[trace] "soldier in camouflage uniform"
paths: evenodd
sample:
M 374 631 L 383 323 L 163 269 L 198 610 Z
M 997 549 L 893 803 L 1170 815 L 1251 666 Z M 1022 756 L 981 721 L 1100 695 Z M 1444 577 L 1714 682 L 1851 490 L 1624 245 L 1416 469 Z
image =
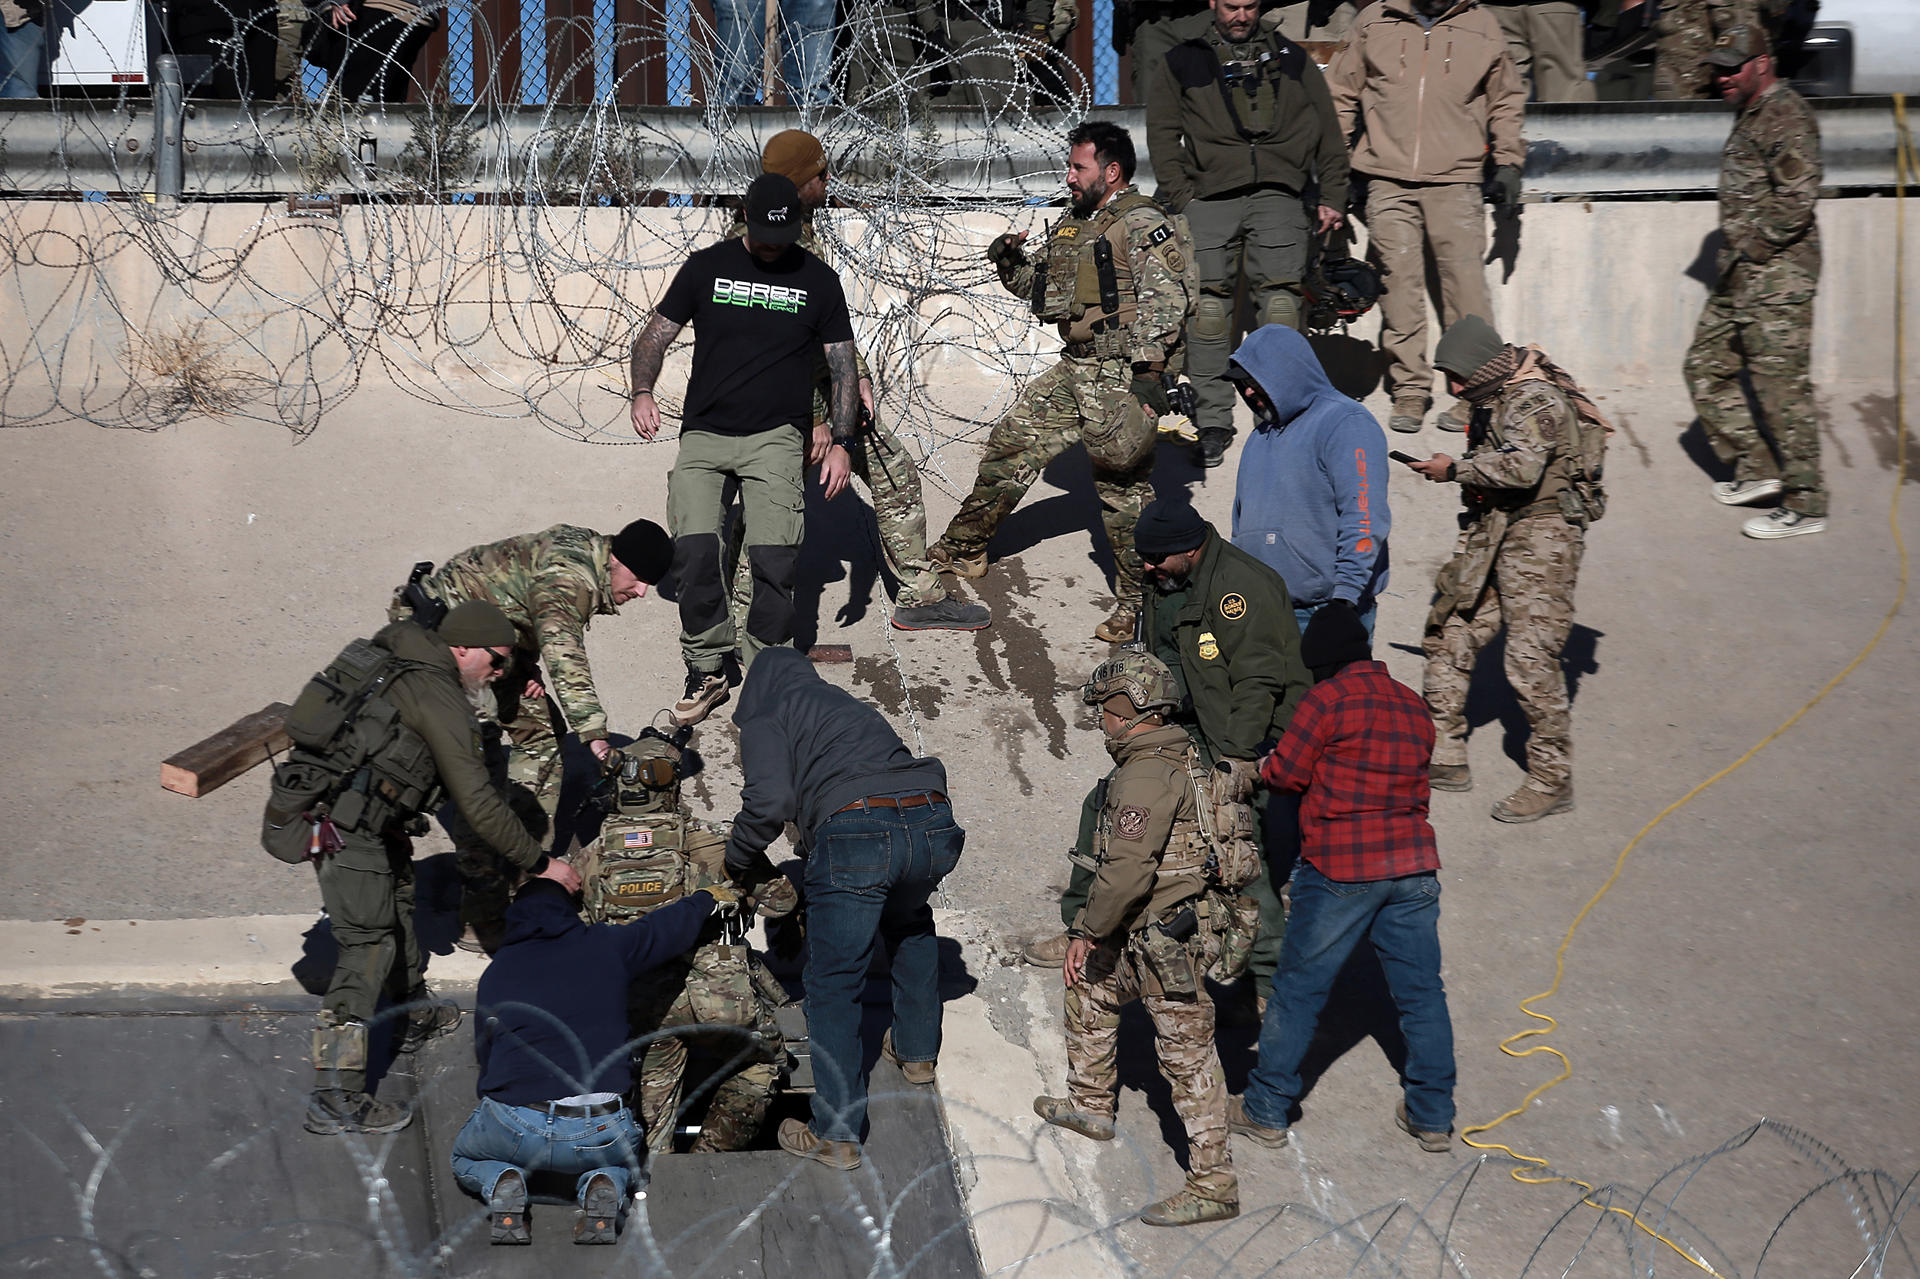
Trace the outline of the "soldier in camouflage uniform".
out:
M 1134 169 L 1134 145 L 1125 130 L 1106 122 L 1089 122 L 1071 133 L 1068 178 L 1073 207 L 1050 231 L 1045 258 L 1030 262 L 1022 246 L 1026 234 L 1000 236 L 987 251 L 1008 291 L 1034 300 L 1036 316 L 1058 324 L 1065 346 L 1062 359 L 1031 384 L 1012 413 L 991 431 L 972 491 L 931 553 L 935 565 L 973 579 L 986 575 L 988 542 L 1051 460 L 1079 441 L 1086 444 L 1107 536 L 1117 565 L 1116 607 L 1094 634 L 1115 644 L 1135 637 L 1143 569 L 1133 545 L 1133 526 L 1153 493 L 1149 482 L 1154 459 L 1155 417 L 1169 409 L 1162 374 L 1182 344 L 1188 303 L 1187 264 L 1176 230 L 1156 204 L 1129 186 Z
M 1763 23 L 1762 7 L 1752 0 L 1664 0 L 1655 26 L 1657 39 L 1653 76 L 1653 97 L 1659 100 L 1692 100 L 1718 97 L 1712 67 L 1704 61 L 1715 46 L 1716 38 L 1737 25 Z M 1764 18 L 1777 21 L 1784 13 L 1787 0 L 1764 0 Z
M 1228 1142 L 1225 1081 L 1214 1043 L 1215 1012 L 1201 975 L 1206 962 L 1195 909 L 1204 893 L 1209 848 L 1188 767 L 1189 744 L 1185 730 L 1165 721 L 1179 699 L 1172 673 L 1157 657 L 1130 653 L 1102 664 L 1082 689 L 1083 702 L 1098 707 L 1115 768 L 1106 779 L 1094 839 L 1094 883 L 1069 933 L 1072 938 L 1064 962 L 1068 1095 L 1035 1097 L 1034 1109 L 1046 1121 L 1099 1141 L 1112 1139 L 1118 1087 L 1117 1058 L 1121 1009 L 1138 997 L 1155 1025 L 1157 1058 L 1188 1136 L 1188 1177 L 1182 1191 L 1143 1210 L 1141 1220 L 1151 1225 L 1182 1226 L 1237 1217 L 1240 1200 Z
M 594 616 L 615 613 L 619 605 L 641 597 L 671 566 L 672 543 L 656 523 L 639 519 L 612 536 L 566 524 L 461 551 L 419 584 L 429 597 L 450 606 L 472 599 L 488 600 L 506 612 L 516 631 L 512 664 L 492 688 L 474 696 L 474 708 L 485 735 L 490 768 L 503 780 L 507 801 L 538 840 L 552 836 L 561 783 L 561 742 L 569 727 L 603 761 L 610 753 L 607 718 L 594 687 L 583 635 Z M 447 819 L 464 885 L 460 917 L 471 935 L 462 946 L 495 948 L 509 902 L 513 872 L 497 852 L 455 813 Z M 388 614 L 393 621 L 412 614 L 397 588 Z
M 704 1039 L 726 1063 L 724 1077 L 712 1088 L 695 1153 L 744 1150 L 756 1140 L 782 1079 L 784 1051 L 769 992 L 775 987 L 742 935 L 729 935 L 718 920 L 710 922 L 696 949 L 652 971 L 630 990 L 629 1025 L 636 1044 L 636 1104 L 651 1152 L 670 1152 L 684 1094 L 690 1039 Z M 703 888 L 725 883 L 724 851 L 729 829 L 725 824 L 694 819 L 680 801 L 681 749 L 666 737 L 650 732 L 614 756 L 595 799 L 612 808 L 598 837 L 573 857 L 583 882 L 583 915 L 589 923 L 626 923 Z M 792 913 L 798 895 L 785 877 L 775 877 L 756 889 L 759 913 L 772 919 Z
M 1598 501 L 1579 483 L 1575 464 L 1580 440 L 1575 404 L 1538 351 L 1507 346 L 1486 320 L 1469 315 L 1448 328 L 1436 350 L 1435 363 L 1447 373 L 1450 390 L 1473 405 L 1467 453 L 1457 461 L 1442 453 L 1412 467 L 1432 482 L 1459 482 L 1463 488 L 1462 531 L 1452 558 L 1440 570 L 1423 640 L 1426 660 L 1423 690 L 1437 730 L 1430 776 L 1435 789 L 1462 791 L 1472 788 L 1466 752 L 1468 688 L 1479 651 L 1505 627 L 1505 673 L 1529 723 L 1526 784 L 1492 808 L 1492 817 L 1505 822 L 1529 822 L 1573 808 L 1570 711 L 1560 656 L 1571 627 L 1574 593 L 1587 523 L 1598 516 Z
M 899 585 L 891 624 L 900 630 L 977 630 L 991 624 L 988 609 L 951 598 L 928 559 L 925 505 L 918 470 L 902 444 L 878 419 L 869 367 L 856 347 L 855 353 L 863 426 L 849 450 L 853 473 L 868 486 L 884 557 Z M 762 152 L 762 172 L 783 174 L 795 183 L 805 214 L 799 242 L 802 248 L 825 261 L 814 226 L 818 210 L 825 205 L 829 176 L 824 149 L 816 136 L 800 130 L 785 130 L 769 139 Z M 814 368 L 813 430 L 824 439 L 830 427 L 830 372 L 823 354 Z M 751 572 L 745 556 L 735 556 L 729 599 L 737 629 L 743 628 L 752 590 Z M 743 217 L 736 220 L 731 235 L 743 236 L 747 228 Z M 737 551 L 740 537 L 730 539 Z
M 1822 173 L 1820 138 L 1812 110 L 1776 73 L 1763 30 L 1748 23 L 1725 32 L 1708 56 L 1726 98 L 1739 109 L 1723 153 L 1719 198 L 1722 236 L 1717 282 L 1706 304 L 1685 362 L 1686 384 L 1716 456 L 1735 467 L 1733 480 L 1714 484 L 1711 494 L 1724 504 L 1745 505 L 1779 494 L 1781 507 L 1746 521 L 1741 529 L 1748 537 L 1772 539 L 1819 532 L 1826 528 L 1828 498 L 1820 468 L 1818 425 L 1809 374 L 1809 349 L 1821 255 L 1816 209 Z M 1746 372 L 1773 445 L 1762 437 L 1739 377 Z

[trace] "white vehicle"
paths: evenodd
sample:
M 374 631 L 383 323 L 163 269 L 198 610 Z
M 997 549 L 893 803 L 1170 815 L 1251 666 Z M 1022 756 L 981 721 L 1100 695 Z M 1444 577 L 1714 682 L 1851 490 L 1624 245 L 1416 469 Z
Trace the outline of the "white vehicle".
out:
M 1914 0 L 1823 0 L 1805 47 L 1807 57 L 1794 82 L 1806 92 L 1826 96 L 1920 92 L 1920 5 Z
M 49 83 L 55 86 L 80 86 L 145 85 L 149 83 L 147 51 L 148 7 L 144 0 L 93 0 L 80 4 L 50 3 L 48 13 L 58 24 L 57 46 L 49 69 Z

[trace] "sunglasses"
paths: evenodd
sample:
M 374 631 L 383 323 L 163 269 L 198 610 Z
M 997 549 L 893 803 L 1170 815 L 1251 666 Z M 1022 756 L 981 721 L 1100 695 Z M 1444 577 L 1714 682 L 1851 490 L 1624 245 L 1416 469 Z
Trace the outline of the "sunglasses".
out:
M 497 672 L 504 671 L 511 660 L 511 650 L 504 652 L 488 649 L 491 670 Z

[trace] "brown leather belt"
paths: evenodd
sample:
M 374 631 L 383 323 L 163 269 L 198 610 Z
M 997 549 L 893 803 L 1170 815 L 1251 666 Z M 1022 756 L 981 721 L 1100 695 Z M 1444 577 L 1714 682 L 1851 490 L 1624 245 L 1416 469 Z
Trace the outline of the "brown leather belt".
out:
M 871 797 L 855 800 L 836 812 L 841 813 L 862 809 L 875 808 L 908 809 L 933 804 L 946 804 L 949 798 L 940 792 L 923 792 L 909 795 Z

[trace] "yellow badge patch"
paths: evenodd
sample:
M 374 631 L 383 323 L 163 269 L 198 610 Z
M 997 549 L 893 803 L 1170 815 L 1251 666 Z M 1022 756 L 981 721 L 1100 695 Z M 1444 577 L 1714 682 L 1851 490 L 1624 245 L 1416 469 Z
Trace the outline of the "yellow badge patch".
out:
M 1079 233 L 1080 227 L 1076 225 L 1063 225 L 1056 230 L 1055 234 L 1061 238 L 1075 238 Z
M 1206 632 L 1199 637 L 1198 651 L 1201 658 L 1209 661 L 1218 659 L 1219 649 L 1216 639 L 1212 633 Z
M 1228 620 L 1237 620 L 1245 615 L 1247 608 L 1247 603 L 1243 596 L 1237 593 L 1230 593 L 1222 597 L 1219 608 L 1222 617 Z

